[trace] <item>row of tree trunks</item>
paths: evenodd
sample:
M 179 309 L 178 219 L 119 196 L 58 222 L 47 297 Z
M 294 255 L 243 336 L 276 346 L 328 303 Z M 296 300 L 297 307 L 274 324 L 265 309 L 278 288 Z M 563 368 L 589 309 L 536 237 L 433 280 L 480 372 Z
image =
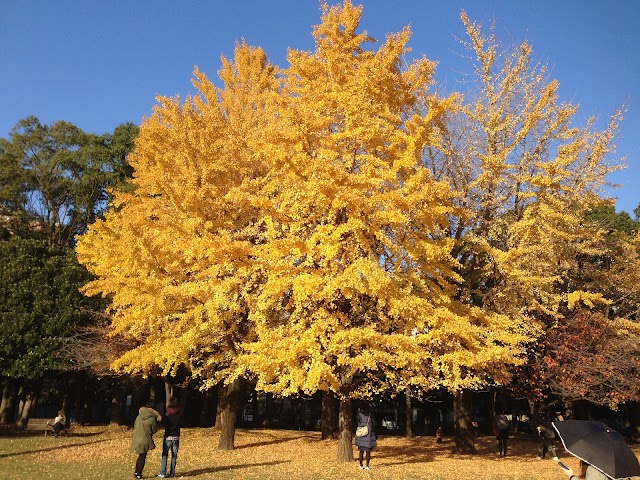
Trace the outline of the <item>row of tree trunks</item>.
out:
M 0 406 L 0 424 L 5 425 L 9 424 L 13 419 L 11 415 L 15 406 L 17 395 L 17 388 L 16 383 L 8 379 L 5 382 L 3 388 L 2 400 Z
M 20 428 L 25 428 L 29 419 L 34 415 L 40 391 L 40 386 L 36 384 L 25 389 L 25 394 L 24 399 L 20 401 L 19 407 L 18 418 L 16 425 Z

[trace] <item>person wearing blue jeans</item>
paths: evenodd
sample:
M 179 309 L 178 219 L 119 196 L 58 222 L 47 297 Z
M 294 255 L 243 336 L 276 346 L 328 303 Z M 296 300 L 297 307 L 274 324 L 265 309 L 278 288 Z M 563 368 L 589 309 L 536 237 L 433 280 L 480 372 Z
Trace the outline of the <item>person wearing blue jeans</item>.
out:
M 163 443 L 163 447 L 161 465 L 161 472 L 159 476 L 161 478 L 165 478 L 167 477 L 166 473 L 169 453 L 171 450 L 171 461 L 169 473 L 168 477 L 174 477 L 179 447 L 179 437 L 165 437 Z
M 181 420 L 181 413 L 178 407 L 175 399 L 171 399 L 168 407 L 165 412 L 164 421 L 165 431 L 163 440 L 163 444 L 161 466 L 161 470 L 158 476 L 160 478 L 174 477 L 176 466 L 179 447 Z M 169 473 L 167 476 L 167 467 L 169 452 L 171 450 L 171 461 Z

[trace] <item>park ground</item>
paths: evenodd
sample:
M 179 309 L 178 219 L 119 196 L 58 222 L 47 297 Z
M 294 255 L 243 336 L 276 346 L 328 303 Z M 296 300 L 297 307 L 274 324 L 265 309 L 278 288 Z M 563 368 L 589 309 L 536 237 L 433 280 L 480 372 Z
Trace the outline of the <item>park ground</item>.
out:
M 213 429 L 183 429 L 176 476 L 197 479 L 323 480 L 372 479 L 419 479 L 442 480 L 479 479 L 521 480 L 528 479 L 567 479 L 553 460 L 537 460 L 537 442 L 532 437 L 516 436 L 511 439 L 510 451 L 506 457 L 499 457 L 494 436 L 478 437 L 478 454 L 473 456 L 452 454 L 453 440 L 448 437 L 438 446 L 433 437 L 417 437 L 410 439 L 399 437 L 379 437 L 379 447 L 374 451 L 371 471 L 360 471 L 356 463 L 336 463 L 337 440 L 321 440 L 318 432 L 261 429 L 255 430 L 238 430 L 236 434 L 236 449 L 232 451 L 216 451 L 218 435 Z M 69 436 L 56 437 L 14 432 L 0 432 L 0 477 L 4 480 L 78 479 L 132 479 L 135 456 L 128 453 L 132 429 L 112 426 L 74 427 Z M 161 431 L 156 435 L 158 448 L 149 454 L 143 478 L 154 478 L 159 473 Z M 576 470 L 577 461 L 563 450 L 560 444 L 559 455 L 564 463 Z M 640 445 L 631 445 L 637 456 L 640 452 Z

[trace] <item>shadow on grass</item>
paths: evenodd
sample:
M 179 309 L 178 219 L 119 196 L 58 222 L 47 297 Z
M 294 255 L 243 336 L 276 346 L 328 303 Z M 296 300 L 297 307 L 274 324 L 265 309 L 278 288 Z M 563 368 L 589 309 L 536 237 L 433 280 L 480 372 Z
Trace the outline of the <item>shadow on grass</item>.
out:
M 254 435 L 262 435 L 269 438 L 262 441 L 255 442 L 237 446 L 233 449 L 237 450 L 276 444 L 302 439 L 307 439 L 316 440 L 315 435 L 302 433 L 288 437 L 280 437 L 272 433 L 262 432 L 254 430 L 250 430 L 250 433 Z
M 407 440 L 410 445 L 394 446 L 385 446 L 383 442 L 378 443 L 378 448 L 371 456 L 384 460 L 384 464 L 380 465 L 381 468 L 386 466 L 399 465 L 410 463 L 426 463 L 434 460 L 434 453 L 433 449 L 428 447 L 421 438 Z M 360 452 L 356 451 L 355 454 L 357 459 Z M 397 459 L 397 461 L 387 461 L 387 460 Z
M 25 431 L 21 428 L 10 428 L 0 429 L 0 438 L 20 438 L 45 437 L 42 431 L 32 430 Z M 103 434 L 105 431 L 87 432 L 80 432 L 72 428 L 68 433 L 58 435 L 62 438 L 71 437 L 77 437 L 81 438 L 97 436 Z M 50 431 L 47 437 L 56 438 Z
M 276 465 L 286 463 L 290 463 L 290 461 L 286 461 L 275 461 L 258 463 L 248 464 L 230 465 L 206 468 L 193 470 L 182 473 L 180 473 L 180 477 L 195 477 L 201 475 L 231 470 L 250 468 L 252 467 L 269 466 Z
M 101 440 L 97 440 L 86 442 L 66 444 L 62 444 L 49 447 L 31 450 L 27 450 L 13 453 L 0 454 L 0 458 L 19 456 L 52 451 L 61 450 L 72 447 L 84 446 L 97 443 L 102 443 L 108 441 L 105 439 Z
M 385 462 L 380 465 L 380 469 L 389 466 L 416 463 L 431 462 L 443 457 L 452 459 L 473 458 L 481 458 L 485 460 L 501 461 L 504 457 L 499 456 L 497 440 L 492 436 L 485 436 L 477 439 L 476 444 L 476 454 L 462 454 L 454 452 L 455 442 L 452 437 L 446 438 L 442 444 L 436 444 L 431 437 L 415 437 L 411 439 L 407 439 L 405 445 L 384 445 L 384 439 L 378 442 L 378 447 L 371 456 Z M 507 457 L 535 457 L 537 453 L 537 442 L 534 438 L 509 438 Z M 359 453 L 355 451 L 356 459 Z

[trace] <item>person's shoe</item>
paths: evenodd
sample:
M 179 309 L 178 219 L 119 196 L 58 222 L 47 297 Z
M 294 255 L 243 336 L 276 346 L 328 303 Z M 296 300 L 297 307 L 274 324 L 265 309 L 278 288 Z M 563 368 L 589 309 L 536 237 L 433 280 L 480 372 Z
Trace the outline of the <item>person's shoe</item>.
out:
M 163 474 L 159 474 L 158 473 L 157 478 L 165 478 L 167 477 Z
M 134 473 L 134 478 L 138 479 L 142 479 L 143 478 L 141 474 Z
M 359 469 L 362 470 L 364 470 L 364 466 L 363 465 L 359 465 Z
M 370 468 L 371 467 L 367 466 L 366 465 L 365 470 L 370 470 Z

